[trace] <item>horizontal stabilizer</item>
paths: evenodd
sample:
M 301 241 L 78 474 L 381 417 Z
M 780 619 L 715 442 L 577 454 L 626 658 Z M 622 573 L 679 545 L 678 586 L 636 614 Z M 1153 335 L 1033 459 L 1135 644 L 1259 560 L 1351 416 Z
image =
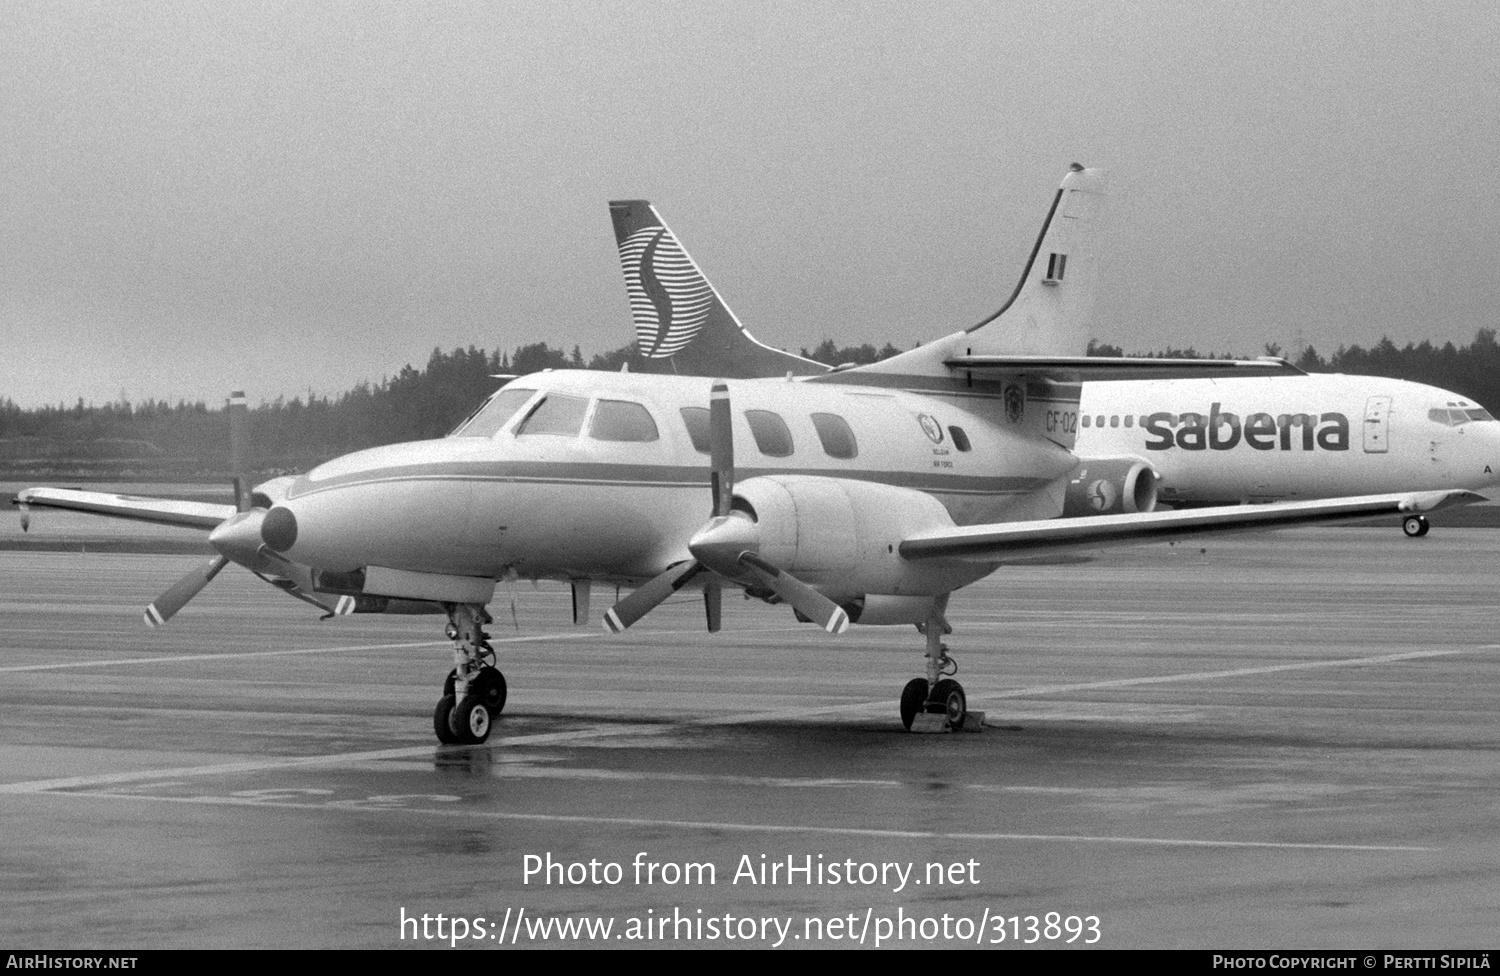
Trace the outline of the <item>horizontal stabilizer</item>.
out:
M 1235 531 L 1267 530 L 1286 526 L 1338 522 L 1378 516 L 1417 513 L 1486 500 L 1483 495 L 1457 490 L 1349 497 L 1313 501 L 1215 507 L 1171 511 L 988 524 L 924 531 L 907 538 L 898 546 L 901 557 L 908 559 L 950 558 L 989 563 L 1072 550 L 1083 550 Z
M 123 519 L 189 528 L 212 530 L 237 513 L 234 505 L 156 498 L 61 488 L 29 488 L 18 493 L 12 503 L 35 510 L 46 508 L 89 513 Z
M 944 365 L 951 369 L 983 374 L 1036 375 L 1067 382 L 1157 379 L 1210 378 L 1299 375 L 1306 374 L 1285 359 L 1266 357 L 1248 360 L 1226 360 L 1181 358 L 964 355 L 944 359 Z

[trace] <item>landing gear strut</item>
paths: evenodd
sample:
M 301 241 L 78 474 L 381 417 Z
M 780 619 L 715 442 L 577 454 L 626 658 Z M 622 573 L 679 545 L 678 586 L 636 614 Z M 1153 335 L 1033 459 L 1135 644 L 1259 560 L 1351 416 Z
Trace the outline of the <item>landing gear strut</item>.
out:
M 957 672 L 957 665 L 941 638 L 949 629 L 941 609 L 939 605 L 933 609 L 922 629 L 926 639 L 927 678 L 913 678 L 903 689 L 900 700 L 900 712 L 903 724 L 909 730 L 919 721 L 918 716 L 923 716 L 919 723 L 933 731 L 943 730 L 954 731 L 962 729 L 969 715 L 965 693 L 960 683 L 950 677 Z M 975 713 L 976 720 L 983 722 L 979 713 Z
M 454 643 L 454 668 L 445 680 L 443 693 L 434 711 L 434 733 L 443 744 L 476 744 L 486 741 L 493 722 L 503 709 L 508 694 L 504 675 L 494 666 L 495 652 L 483 627 L 493 619 L 480 604 L 454 604 L 447 606 L 449 622 L 445 632 Z
M 1414 538 L 1425 536 L 1430 528 L 1430 524 L 1424 515 L 1413 515 L 1406 517 L 1403 521 L 1403 530 L 1406 536 Z

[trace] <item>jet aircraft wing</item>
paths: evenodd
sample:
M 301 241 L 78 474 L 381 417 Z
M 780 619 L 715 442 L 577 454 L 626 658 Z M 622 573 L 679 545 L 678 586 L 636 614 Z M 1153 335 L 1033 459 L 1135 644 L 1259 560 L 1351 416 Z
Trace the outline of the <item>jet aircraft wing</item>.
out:
M 945 367 L 972 373 L 1025 374 L 1042 375 L 1067 382 L 1112 380 L 1211 378 L 1300 375 L 1305 373 L 1283 358 L 1268 357 L 1245 360 L 1226 360 L 1185 358 L 962 355 L 943 360 Z
M 1015 558 L 1201 535 L 1350 520 L 1383 515 L 1404 515 L 1486 500 L 1484 496 L 1464 490 L 1347 497 L 1313 501 L 1231 506 L 1144 513 L 987 524 L 921 531 L 900 542 L 899 554 L 906 559 L 956 559 L 997 564 Z
M 218 504 L 61 488 L 38 488 L 26 489 L 18 493 L 12 502 L 24 511 L 29 508 L 45 508 L 74 511 L 180 527 L 212 530 L 237 513 L 233 504 Z

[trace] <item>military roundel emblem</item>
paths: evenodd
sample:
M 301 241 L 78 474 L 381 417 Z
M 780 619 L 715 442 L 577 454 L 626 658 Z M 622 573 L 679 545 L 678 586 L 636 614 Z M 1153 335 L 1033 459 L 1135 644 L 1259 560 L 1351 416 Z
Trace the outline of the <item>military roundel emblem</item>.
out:
M 918 416 L 918 420 L 924 432 L 931 441 L 936 444 L 941 444 L 944 438 L 944 434 L 940 423 L 933 417 L 924 413 Z
M 1025 388 L 1020 383 L 1012 383 L 1003 390 L 1003 398 L 1007 419 L 1013 423 L 1019 423 L 1024 415 L 1026 400 Z

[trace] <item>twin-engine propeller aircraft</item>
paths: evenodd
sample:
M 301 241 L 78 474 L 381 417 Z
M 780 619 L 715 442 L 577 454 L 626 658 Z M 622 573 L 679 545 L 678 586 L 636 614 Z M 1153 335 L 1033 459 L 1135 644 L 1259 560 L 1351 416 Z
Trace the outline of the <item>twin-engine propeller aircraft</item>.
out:
M 1187 507 L 1363 495 L 1384 491 L 1483 490 L 1500 481 L 1500 425 L 1482 406 L 1443 389 L 1385 377 L 1305 373 L 1280 360 L 1263 375 L 1246 376 L 1247 370 L 1198 373 L 1163 360 L 1138 361 L 1135 373 L 1122 363 L 1087 359 L 1047 375 L 1085 379 L 1077 401 L 1048 407 L 1042 434 L 1070 447 L 1080 462 L 1065 492 L 1063 517 L 1152 511 L 1159 506 Z M 763 345 L 751 336 L 648 201 L 630 200 L 610 204 L 644 371 L 734 377 L 817 376 L 840 370 Z M 963 334 L 933 345 L 947 352 L 945 377 L 925 348 L 888 368 L 855 370 L 846 377 L 821 376 L 820 382 L 850 381 L 945 397 L 965 396 L 951 389 L 953 376 L 980 376 L 970 347 L 988 336 L 990 348 L 1064 358 L 1085 351 L 1094 267 L 1084 239 L 1038 246 L 1016 291 L 1003 308 Z M 1055 233 L 1051 218 L 1080 226 L 1096 204 L 1080 178 L 1059 195 L 1045 233 Z M 1411 513 L 1402 522 L 1407 536 L 1425 535 L 1430 527 L 1424 514 Z M 1064 314 L 1035 313 L 1025 308 L 1028 300 Z M 1034 277 L 1051 292 L 1023 293 Z M 1007 367 L 989 364 L 989 377 Z
M 554 371 L 515 378 L 446 438 L 364 450 L 248 491 L 237 481 L 235 506 L 212 506 L 53 488 L 29 488 L 15 500 L 24 509 L 50 507 L 207 528 L 219 558 L 191 572 L 147 609 L 147 623 L 164 623 L 231 561 L 328 612 L 445 612 L 456 663 L 434 712 L 434 732 L 445 743 L 482 743 L 506 700 L 506 685 L 483 627 L 498 578 L 566 579 L 573 586 L 575 623 L 585 620 L 593 582 L 635 587 L 603 615 L 609 630 L 628 628 L 680 589 L 702 590 L 708 631 L 718 631 L 725 587 L 776 604 L 836 635 L 850 625 L 916 625 L 924 636 L 925 676 L 911 679 L 900 696 L 901 719 L 909 728 L 920 712 L 962 729 L 969 709 L 943 638 L 949 594 L 1018 557 L 1216 532 L 1421 512 L 1478 498 L 1464 490 L 1385 494 L 1255 506 L 1062 518 L 1069 486 L 1085 463 L 1075 453 L 1080 379 L 1097 376 L 1231 376 L 1286 372 L 1283 361 L 1099 360 L 1031 352 L 1078 316 L 1092 266 L 1088 232 L 1102 186 L 1100 173 L 1076 167 L 1063 181 L 1016 294 L 985 328 L 961 332 L 871 367 L 771 379 Z M 649 256 L 629 291 L 638 322 L 649 315 L 665 347 L 699 330 L 722 303 L 665 235 L 625 236 Z M 239 402 L 229 411 L 232 424 L 245 418 Z

